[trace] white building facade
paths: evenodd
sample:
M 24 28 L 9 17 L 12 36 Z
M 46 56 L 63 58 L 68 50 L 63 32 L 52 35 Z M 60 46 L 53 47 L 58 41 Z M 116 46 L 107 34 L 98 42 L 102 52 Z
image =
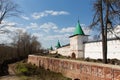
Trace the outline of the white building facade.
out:
M 50 51 L 50 53 L 56 53 L 60 54 L 64 56 L 69 56 L 73 58 L 88 58 L 97 59 L 101 59 L 103 58 L 102 49 L 102 44 L 101 40 L 97 41 L 88 41 L 88 35 L 85 35 L 78 21 L 76 28 L 74 32 L 74 35 L 73 35 L 69 37 L 70 39 L 70 44 L 62 46 L 58 45 L 57 49 L 55 50 Z M 108 42 L 107 40 L 108 52 L 107 57 L 110 59 L 117 58 L 115 59 L 120 59 L 120 40 L 115 38 L 117 36 L 112 35 L 114 34 L 120 36 L 120 26 L 116 26 L 118 27 L 114 28 L 114 32 L 110 33 L 112 32 L 108 32 Z

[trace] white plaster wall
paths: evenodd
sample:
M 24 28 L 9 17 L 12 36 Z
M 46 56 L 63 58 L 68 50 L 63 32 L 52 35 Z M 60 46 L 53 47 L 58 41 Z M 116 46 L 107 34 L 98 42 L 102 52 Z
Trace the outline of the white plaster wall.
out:
M 84 43 L 85 36 L 78 36 L 77 45 L 76 44 L 78 52 L 77 55 L 78 57 L 76 58 L 83 58 L 84 56 L 84 46 L 83 41 Z
M 74 53 L 76 54 L 76 58 L 83 58 L 84 56 L 84 46 L 83 42 L 88 40 L 88 36 L 76 35 L 78 36 L 74 36 L 70 38 L 70 52 L 71 54 Z
M 81 57 L 83 57 L 83 41 L 82 37 L 84 36 L 78 35 L 76 36 L 74 36 L 70 38 L 70 50 L 71 54 L 70 52 L 71 56 L 73 52 L 74 54 L 75 52 L 76 58 Z
M 76 50 L 77 48 L 76 44 L 77 46 L 77 41 L 75 41 L 79 38 L 76 36 L 72 37 L 70 39 L 70 47 L 71 51 Z M 71 52 L 71 53 L 72 53 L 73 52 Z
M 102 52 L 102 43 L 100 42 L 95 42 L 91 43 L 85 43 L 84 53 L 85 52 L 84 54 L 86 59 L 87 57 L 95 59 L 101 58 L 102 59 L 103 58 L 102 55 L 103 57 Z M 112 41 L 108 41 L 108 53 L 107 57 L 111 59 L 115 58 L 120 59 L 120 40 L 110 40 Z
M 74 36 L 70 38 L 70 55 L 71 57 L 72 53 L 75 53 L 76 57 L 78 57 L 78 50 L 77 52 L 78 48 L 78 45 L 77 47 L 78 41 L 77 43 L 78 37 L 79 36 Z
M 58 48 L 57 50 L 59 55 L 60 54 L 64 56 L 70 56 L 70 46 L 64 46 L 66 47 Z
M 112 40 L 114 41 L 109 41 L 108 44 L 108 58 L 115 58 L 120 59 L 120 40 Z
M 102 53 L 101 55 L 102 51 L 102 43 L 100 42 L 95 42 L 93 43 L 85 43 L 85 48 L 84 49 L 85 51 L 84 52 L 85 58 L 89 57 L 90 58 L 97 59 L 98 58 L 102 58 Z
M 51 50 L 53 51 L 49 50 L 49 51 L 50 54 L 54 54 L 58 51 L 54 50 Z

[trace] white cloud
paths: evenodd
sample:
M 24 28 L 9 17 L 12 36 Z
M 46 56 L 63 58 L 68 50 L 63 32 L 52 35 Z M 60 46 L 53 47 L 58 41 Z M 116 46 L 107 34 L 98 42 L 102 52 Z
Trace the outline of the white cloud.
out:
M 5 32 L 8 32 L 13 33 L 18 31 L 16 30 L 20 30 L 27 31 L 23 28 L 18 27 L 19 24 L 19 26 L 22 25 L 15 22 L 3 21 L 1 25 L 0 23 L 0 34 L 4 34 L 3 33 L 5 34 Z
M 28 29 L 34 29 L 32 30 L 39 28 L 39 25 L 36 23 L 30 23 L 30 25 L 25 28 Z
M 36 12 L 32 14 L 32 16 L 34 19 L 38 19 L 46 16 L 49 14 L 43 13 L 38 13 Z
M 54 30 L 58 28 L 59 27 L 55 26 L 57 25 L 51 22 L 47 22 L 49 23 L 45 23 L 41 25 L 40 24 L 40 29 L 45 30 L 43 31 L 47 32 L 51 30 Z
M 46 10 L 42 12 L 36 12 L 32 14 L 32 17 L 35 19 L 39 19 L 43 17 L 49 16 L 50 15 L 54 16 L 61 15 L 66 15 L 70 14 L 66 11 L 58 11 L 50 10 Z
M 8 30 L 10 32 L 18 32 L 16 31 L 21 30 L 25 32 L 26 32 L 26 29 L 24 28 L 18 27 L 18 26 L 22 25 L 15 22 L 3 21 L 2 25 L 1 23 L 0 26 L 1 27 L 3 28 L 0 28 L 1 31 L 5 31 L 3 30 L 7 31 Z
M 69 38 L 67 37 L 69 37 L 68 34 L 63 35 L 59 35 L 59 34 L 54 35 L 48 34 L 50 35 L 43 35 L 41 36 L 40 34 L 40 37 L 38 39 L 42 44 L 43 47 L 48 48 L 52 45 L 53 47 L 56 46 L 57 41 L 59 40 L 61 43 L 61 44 L 65 44 L 68 43 Z M 38 33 L 37 35 L 39 35 Z
M 43 47 L 46 47 L 44 48 L 51 46 L 51 45 L 55 46 L 57 42 L 57 40 L 60 40 L 61 44 L 63 44 L 64 45 L 69 43 L 69 36 L 73 35 L 73 34 L 75 27 L 68 27 L 64 28 L 66 27 L 61 28 L 56 25 L 55 23 L 51 22 L 46 22 L 48 23 L 44 23 L 40 25 L 36 23 L 31 23 L 31 25 L 30 23 L 31 27 L 29 26 L 30 29 L 35 31 L 34 32 L 34 33 L 31 34 L 37 36 L 39 41 L 42 43 Z M 85 25 L 84 24 L 80 24 L 82 25 L 82 28 L 85 33 L 85 34 L 89 34 L 90 30 L 89 28 L 85 27 Z
M 41 39 L 44 38 L 43 34 L 42 33 L 38 33 L 34 32 L 36 33 L 32 33 L 32 35 L 37 37 Z
M 65 35 L 61 34 L 55 34 L 57 35 L 52 35 L 46 36 L 46 39 L 44 40 L 64 40 L 68 38 L 69 38 L 70 34 L 63 34 Z
M 54 30 L 54 32 L 63 33 L 73 33 L 75 29 L 75 27 L 69 27 L 65 28 L 59 29 Z M 85 24 L 79 24 L 81 25 L 83 30 L 86 35 L 88 35 L 90 33 L 91 29 L 90 28 L 85 26 Z
M 11 32 L 16 32 L 17 33 L 19 31 L 26 32 L 26 29 L 19 27 L 6 27 L 5 29 L 9 30 Z
M 9 38 L 9 39 L 5 39 L 8 40 L 8 43 L 10 39 L 11 40 L 10 38 L 11 38 L 15 36 L 17 34 L 19 34 L 19 32 L 23 32 L 22 33 L 26 32 L 26 29 L 21 27 L 12 27 L 6 26 L 8 27 L 4 27 L 4 28 L 0 30 L 0 34 L 1 34 L 5 36 L 0 36 L 2 39 L 2 37 L 5 38 Z
M 15 23 L 15 22 L 8 22 L 8 21 L 3 21 L 2 24 L 0 24 L 0 27 L 2 27 L 2 28 L 0 28 L 0 43 L 9 43 L 12 42 L 12 38 L 15 34 L 18 33 L 19 31 L 26 32 L 26 29 L 21 27 L 15 27 L 22 24 Z M 5 32 L 8 32 L 8 33 L 5 33 Z M 3 26 L 3 27 L 2 26 Z
M 0 27 L 7 27 L 7 26 L 11 27 L 15 27 L 18 23 L 14 22 L 2 21 L 2 24 L 0 24 Z
M 7 43 L 11 43 L 12 41 L 9 35 L 4 34 L 0 34 L 0 43 L 6 44 Z
M 16 32 L 16 33 L 20 31 L 24 32 L 28 31 L 32 34 L 30 35 L 34 35 L 35 36 L 39 38 L 37 39 L 41 42 L 42 46 L 46 48 L 52 45 L 54 48 L 55 44 L 56 46 L 57 40 L 60 40 L 61 44 L 64 45 L 69 43 L 69 36 L 73 35 L 73 34 L 75 27 L 65 27 L 61 28 L 54 23 L 53 22 L 49 22 L 41 24 L 35 23 L 31 23 L 27 26 L 25 27 L 27 28 L 23 27 L 13 27 L 19 25 L 18 23 L 12 22 L 5 22 L 3 23 L 7 25 L 8 24 L 10 25 L 5 27 L 5 28 L 2 29 L 9 30 L 12 32 Z M 0 35 L 0 39 L 3 35 L 3 37 L 0 41 L 1 43 L 1 41 L 4 42 L 10 41 L 10 37 L 9 36 L 5 36 L 9 34 L 4 35 L 6 34 L 2 35 Z M 86 35 L 86 33 L 89 34 L 90 30 L 89 28 L 85 27 L 85 26 L 83 23 L 82 26 L 83 24 L 82 28 L 85 33 Z M 9 35 L 12 36 L 14 35 Z M 50 13 L 49 11 L 48 13 Z
M 50 15 L 56 16 L 57 15 L 68 15 L 69 13 L 65 11 L 55 11 L 51 10 L 47 10 L 44 12 Z
M 85 34 L 88 35 L 90 34 L 91 30 L 89 27 L 84 27 L 82 28 Z
M 55 32 L 64 33 L 69 33 L 74 32 L 75 27 L 66 27 L 68 28 L 63 28 L 60 30 L 55 30 Z
M 25 20 L 30 20 L 30 18 L 26 16 L 22 15 L 20 17 Z
M 31 29 L 29 30 L 39 31 L 43 31 L 48 33 L 49 31 L 53 31 L 59 28 L 57 26 L 56 24 L 51 22 L 46 22 L 48 23 L 44 23 L 40 25 L 41 24 L 34 23 L 30 23 L 30 25 L 26 27 L 27 30 Z

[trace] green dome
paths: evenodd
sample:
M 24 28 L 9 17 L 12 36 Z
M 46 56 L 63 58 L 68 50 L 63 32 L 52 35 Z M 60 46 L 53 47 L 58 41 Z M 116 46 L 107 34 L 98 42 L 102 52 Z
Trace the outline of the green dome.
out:
M 79 20 L 78 22 L 75 29 L 74 34 L 75 35 L 85 35 L 80 25 Z

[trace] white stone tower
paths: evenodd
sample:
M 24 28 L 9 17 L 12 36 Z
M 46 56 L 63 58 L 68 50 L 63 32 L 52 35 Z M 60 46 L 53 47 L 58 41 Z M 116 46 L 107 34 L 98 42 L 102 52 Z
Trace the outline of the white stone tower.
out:
M 70 53 L 72 58 L 84 58 L 84 42 L 88 40 L 88 36 L 84 34 L 84 33 L 80 25 L 79 20 L 78 22 L 75 29 L 74 33 L 75 34 L 69 37 L 70 39 Z

